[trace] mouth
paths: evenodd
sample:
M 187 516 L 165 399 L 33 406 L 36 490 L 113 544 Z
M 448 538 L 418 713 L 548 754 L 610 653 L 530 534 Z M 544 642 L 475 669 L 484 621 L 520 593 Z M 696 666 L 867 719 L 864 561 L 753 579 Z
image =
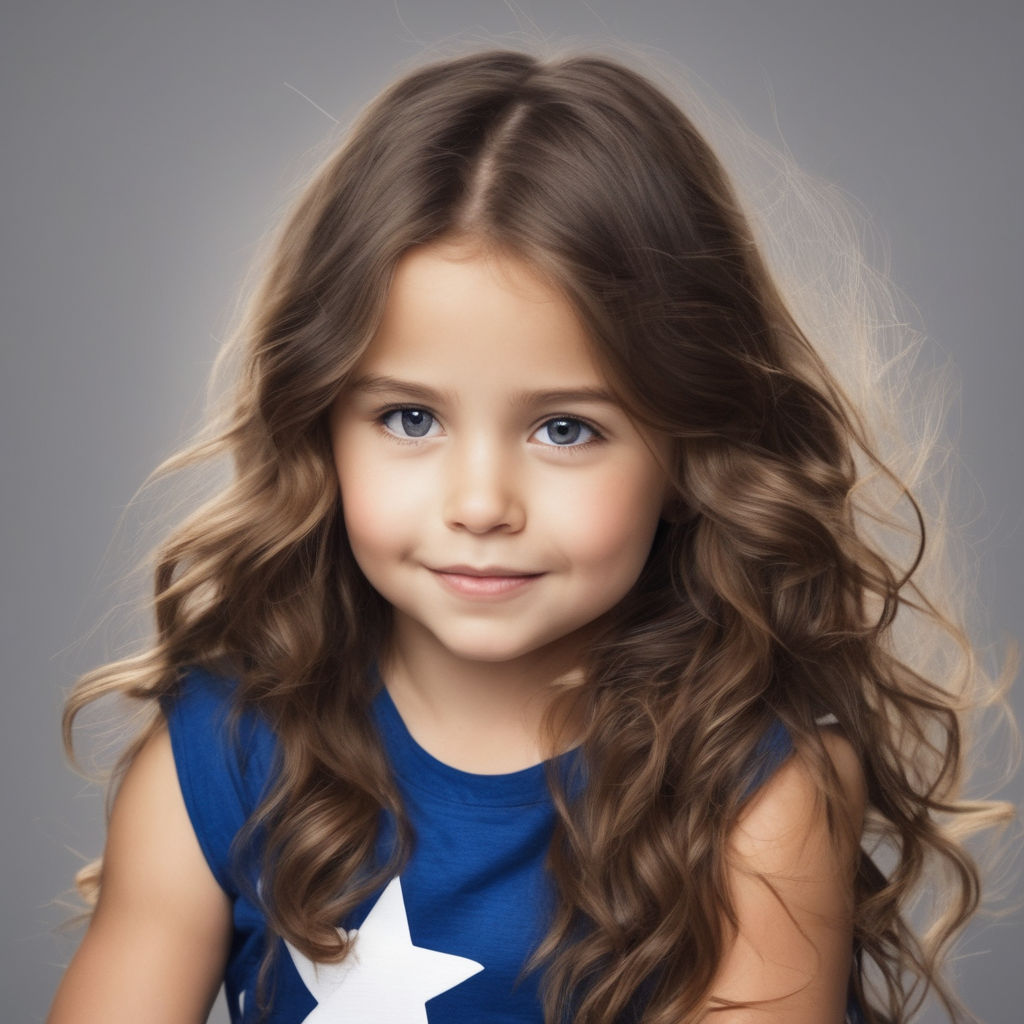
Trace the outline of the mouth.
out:
M 431 567 L 433 572 L 452 575 L 482 578 L 530 577 L 540 575 L 541 573 L 498 566 L 475 567 L 464 565 L 450 565 L 452 566 Z
M 499 597 L 523 590 L 544 574 L 497 566 L 476 567 L 461 565 L 434 568 L 430 570 L 448 590 L 463 596 L 482 597 Z

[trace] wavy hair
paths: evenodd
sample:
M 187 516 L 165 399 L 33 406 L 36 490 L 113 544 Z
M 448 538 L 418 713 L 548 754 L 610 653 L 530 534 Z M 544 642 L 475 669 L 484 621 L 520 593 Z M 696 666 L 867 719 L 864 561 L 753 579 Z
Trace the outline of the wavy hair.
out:
M 581 684 L 566 696 L 583 708 L 588 786 L 572 798 L 551 779 L 558 817 L 549 859 L 559 904 L 530 966 L 543 970 L 546 1019 L 612 1023 L 637 1010 L 648 1024 L 703 1020 L 712 979 L 735 923 L 725 879 L 725 839 L 740 814 L 759 738 L 779 718 L 816 776 L 837 844 L 844 842 L 842 791 L 822 741 L 822 716 L 831 716 L 864 766 L 869 804 L 867 835 L 856 846 L 853 986 L 869 1022 L 903 1022 L 930 990 L 956 1019 L 967 1019 L 941 970 L 947 948 L 979 904 L 979 872 L 964 837 L 1007 816 L 1005 806 L 961 798 L 971 712 L 996 691 L 959 620 L 922 583 L 927 519 L 905 480 L 882 457 L 862 414 L 784 300 L 734 188 L 697 127 L 664 91 L 622 62 L 589 52 L 547 58 L 495 48 L 435 61 L 396 80 L 366 109 L 290 211 L 229 350 L 239 360 L 234 396 L 209 435 L 157 470 L 165 474 L 227 454 L 235 467 L 229 483 L 166 538 L 155 559 L 155 639 L 140 653 L 84 675 L 67 701 L 63 728 L 70 753 L 75 715 L 97 697 L 120 692 L 148 703 L 175 692 L 183 666 L 200 665 L 234 677 L 237 708 L 257 708 L 278 735 L 281 768 L 273 789 L 240 838 L 242 846 L 261 834 L 261 895 L 270 929 L 316 961 L 339 960 L 349 949 L 336 924 L 400 865 L 414 842 L 370 715 L 370 669 L 389 632 L 389 608 L 357 569 L 344 532 L 327 426 L 328 411 L 376 331 L 396 263 L 411 247 L 458 236 L 526 261 L 573 304 L 621 401 L 639 422 L 674 439 L 675 513 L 660 524 L 646 568 L 589 655 Z M 946 909 L 922 936 L 908 922 L 911 901 L 932 869 L 948 874 Z M 382 808 L 400 824 L 393 862 L 369 871 Z M 904 650 L 907 636 L 953 654 L 924 670 Z M 145 730 L 120 759 L 122 772 L 149 733 Z M 95 865 L 79 881 L 96 889 Z

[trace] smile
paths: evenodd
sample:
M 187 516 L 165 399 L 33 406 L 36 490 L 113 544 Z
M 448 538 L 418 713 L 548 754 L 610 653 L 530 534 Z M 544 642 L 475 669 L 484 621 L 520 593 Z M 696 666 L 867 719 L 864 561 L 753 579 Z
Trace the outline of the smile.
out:
M 479 569 L 465 566 L 455 566 L 430 570 L 448 590 L 463 596 L 480 597 L 502 597 L 522 590 L 541 577 L 543 573 L 525 573 L 499 567 L 487 567 Z

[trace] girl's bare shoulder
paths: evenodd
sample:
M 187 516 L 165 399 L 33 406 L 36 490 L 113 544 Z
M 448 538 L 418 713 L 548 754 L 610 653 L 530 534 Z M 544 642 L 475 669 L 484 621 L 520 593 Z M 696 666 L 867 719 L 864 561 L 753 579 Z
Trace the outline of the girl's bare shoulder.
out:
M 720 966 L 711 995 L 726 1000 L 768 1000 L 756 1009 L 723 1009 L 713 1015 L 718 1024 L 744 1024 L 755 1020 L 764 1024 L 812 1024 L 843 1020 L 852 955 L 853 871 L 866 802 L 865 776 L 853 746 L 836 729 L 824 728 L 821 735 L 843 791 L 847 827 L 834 834 L 818 782 L 804 759 L 791 755 L 751 800 L 728 839 L 728 881 L 738 925 Z
M 230 900 L 214 879 L 195 837 L 180 790 L 168 730 L 162 726 L 144 744 L 127 770 L 112 808 L 103 863 L 100 895 L 89 928 L 60 985 L 48 1024 L 82 1024 L 102 1020 L 108 1024 L 144 1020 L 159 1024 L 180 1024 L 205 1018 L 218 989 L 227 955 L 231 926 Z
M 806 760 L 798 756 L 788 757 L 751 800 L 732 835 L 731 850 L 742 859 L 762 863 L 766 869 L 774 855 L 784 856 L 788 846 L 787 837 L 826 838 L 827 820 L 818 782 Z M 821 739 L 840 783 L 851 835 L 859 835 L 865 810 L 867 789 L 863 767 L 853 745 L 837 728 L 827 726 L 820 729 Z M 803 848 L 802 839 L 796 846 Z

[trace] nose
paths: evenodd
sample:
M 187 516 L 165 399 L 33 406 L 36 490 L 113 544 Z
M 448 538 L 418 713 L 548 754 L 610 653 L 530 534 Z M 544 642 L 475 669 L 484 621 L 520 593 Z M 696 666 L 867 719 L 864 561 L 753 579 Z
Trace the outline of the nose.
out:
M 515 533 L 525 526 L 526 509 L 515 461 L 496 444 L 478 436 L 470 443 L 451 446 L 445 469 L 444 517 L 450 528 L 481 535 L 495 531 Z

